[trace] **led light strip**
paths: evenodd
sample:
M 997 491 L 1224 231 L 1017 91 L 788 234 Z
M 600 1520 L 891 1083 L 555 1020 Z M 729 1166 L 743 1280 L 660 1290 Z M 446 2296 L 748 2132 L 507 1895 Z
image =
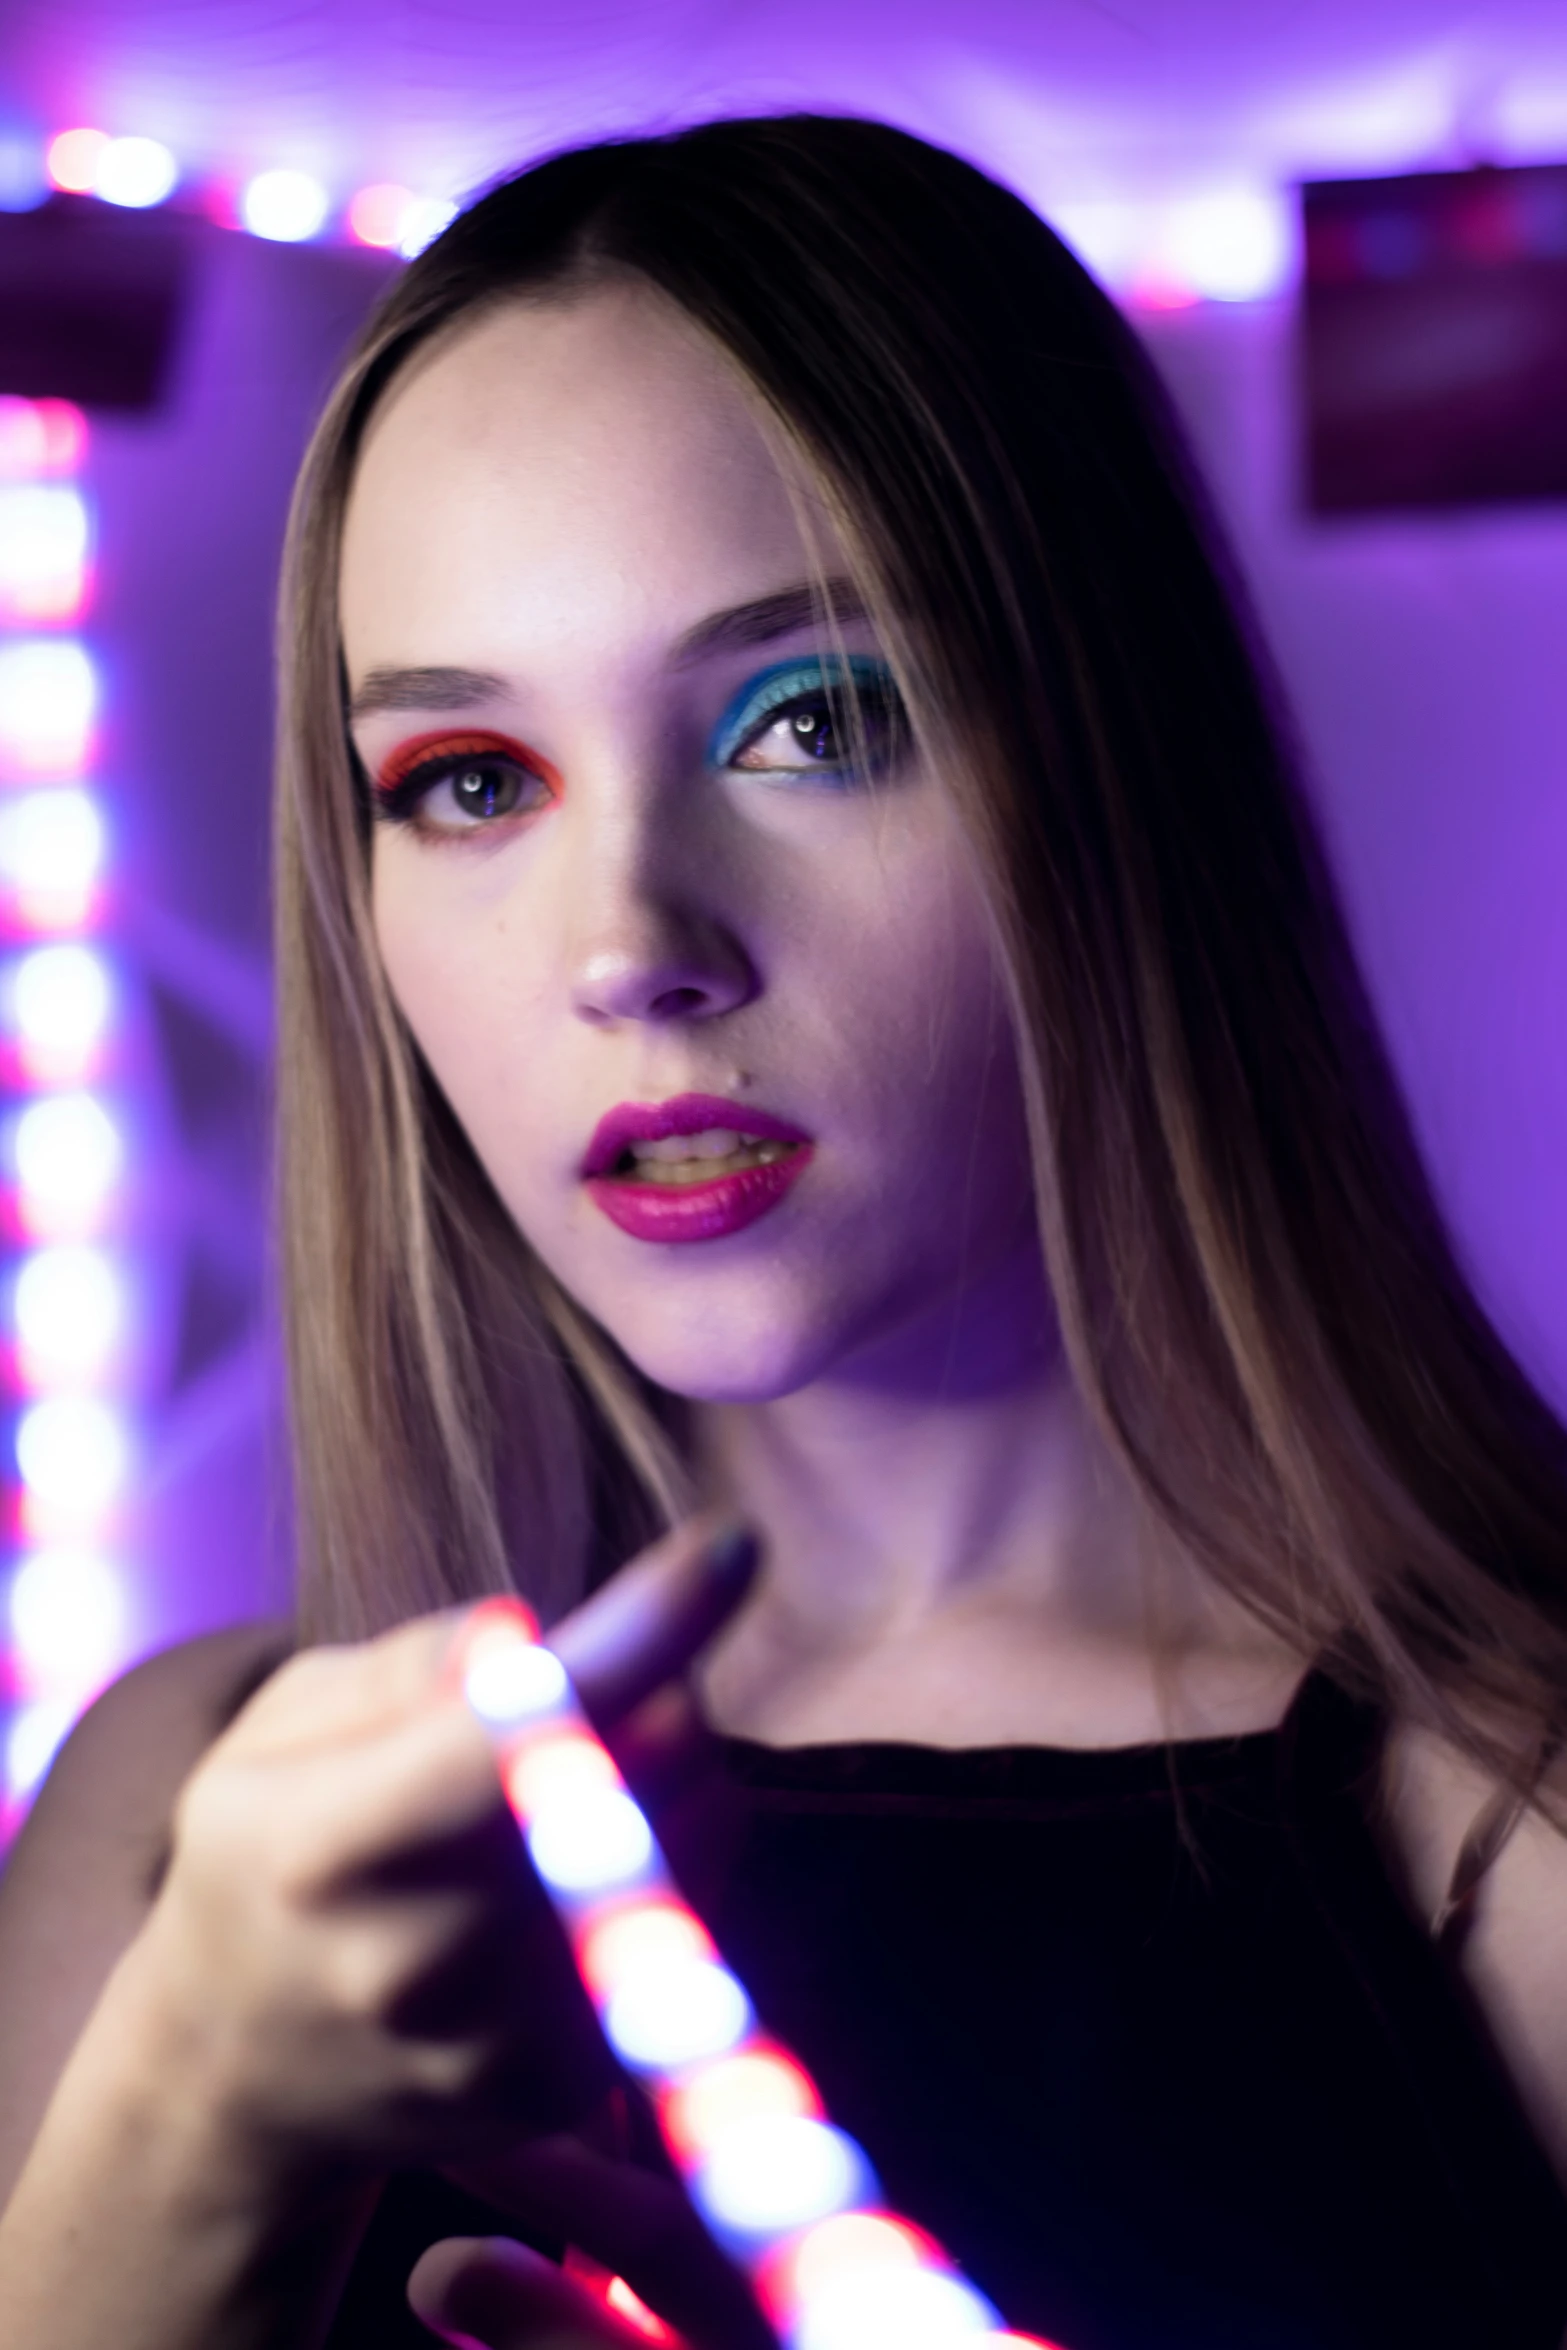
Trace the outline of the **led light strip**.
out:
M 11 1098 L 5 1122 L 4 1362 L 15 1410 L 15 1477 L 9 1482 L 7 1538 L 20 1546 L 6 1592 L 7 1643 L 0 1651 L 0 1701 L 8 1711 L 0 1760 L 0 1847 L 15 1827 L 61 1736 L 123 1660 L 125 1606 L 119 1574 L 100 1549 L 127 1459 L 124 1421 L 112 1395 L 123 1360 L 124 1278 L 118 1255 L 101 1245 L 114 1221 L 123 1150 L 118 1125 L 93 1087 L 113 1038 L 116 984 L 93 934 L 99 920 L 105 831 L 90 780 L 98 693 L 97 666 L 76 631 L 92 600 L 93 512 L 82 481 L 89 439 L 82 413 L 64 401 L 3 398 L 0 402 L 0 992 L 0 1088 Z
M 242 182 L 219 179 L 189 184 L 174 153 L 159 140 L 143 136 L 113 136 L 97 127 L 78 126 L 39 141 L 0 136 L 0 212 L 31 210 L 53 192 L 90 197 L 127 210 L 157 210 L 178 193 L 183 206 L 204 210 L 220 222 L 274 242 L 308 242 L 334 230 L 351 242 L 412 258 L 448 224 L 458 208 L 452 201 L 387 181 L 362 186 L 339 208 L 325 184 L 310 173 L 287 167 L 261 170 Z
M 676 1890 L 647 1819 L 582 1711 L 565 1670 L 522 1603 L 498 1599 L 475 1610 L 459 1655 L 464 1697 L 492 1740 L 508 1801 L 559 1915 L 611 2049 L 651 2092 L 666 2141 L 696 2209 L 721 2247 L 749 2275 L 763 2309 L 789 2350 L 1055 2350 L 1055 2346 L 1012 2331 L 927 2233 L 885 2208 L 863 2149 L 829 2119 L 813 2079 L 797 2059 L 760 2029 L 743 1986 L 722 1961 L 701 1921 Z M 625 2287 L 615 2281 L 606 2298 L 640 2323 Z

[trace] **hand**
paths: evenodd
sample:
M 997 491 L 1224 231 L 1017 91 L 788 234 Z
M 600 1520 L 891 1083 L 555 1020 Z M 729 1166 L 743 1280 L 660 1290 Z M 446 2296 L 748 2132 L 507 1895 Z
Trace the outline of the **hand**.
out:
M 692 2350 L 672 2329 L 638 2325 L 616 2314 L 604 2299 L 540 2255 L 507 2238 L 447 2240 L 431 2248 L 418 2263 L 409 2284 L 409 2304 L 423 2323 L 457 2350 L 649 2350 L 650 2341 L 670 2350 Z
M 714 2242 L 674 2177 L 595 2150 L 579 2135 L 560 2134 L 514 2147 L 498 2159 L 454 2171 L 457 2182 L 544 2240 L 563 2238 L 607 2277 L 619 2277 L 666 2327 L 678 2350 L 776 2350 L 776 2342 L 743 2276 Z M 493 2350 L 531 2350 L 535 2339 L 555 2346 L 549 2327 L 570 2314 L 585 2343 L 622 2343 L 629 2338 L 602 2303 L 560 2270 L 502 2239 L 450 2241 L 432 2248 L 415 2268 L 408 2287 L 410 2303 L 424 2322 L 458 2337 L 473 2336 Z M 500 2329 L 488 2334 L 477 2316 Z
M 473 2157 L 580 2112 L 602 2094 L 614 2072 L 547 1901 L 527 1865 L 483 1734 L 463 1702 L 447 1663 L 460 1617 L 427 1618 L 360 1647 L 315 1649 L 292 1660 L 256 1695 L 191 1776 L 178 1804 L 171 1866 L 146 1927 L 124 1962 L 113 2028 L 141 2033 L 158 2078 L 213 2117 L 213 2139 L 244 2192 L 292 2193 L 322 2174 Z M 612 1734 L 688 1662 L 745 1590 L 755 1546 L 696 1524 L 677 1531 L 618 1575 L 552 1635 L 599 1726 Z

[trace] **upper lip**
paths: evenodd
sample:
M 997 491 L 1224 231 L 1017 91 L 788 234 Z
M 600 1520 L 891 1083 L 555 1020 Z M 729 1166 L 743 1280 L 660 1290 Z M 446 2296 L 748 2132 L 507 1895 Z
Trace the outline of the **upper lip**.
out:
M 799 1128 L 758 1109 L 729 1100 L 698 1094 L 684 1094 L 656 1104 L 623 1103 L 614 1107 L 600 1120 L 589 1142 L 581 1168 L 584 1179 L 609 1172 L 633 1142 L 723 1130 L 762 1140 L 807 1144 L 813 1139 Z

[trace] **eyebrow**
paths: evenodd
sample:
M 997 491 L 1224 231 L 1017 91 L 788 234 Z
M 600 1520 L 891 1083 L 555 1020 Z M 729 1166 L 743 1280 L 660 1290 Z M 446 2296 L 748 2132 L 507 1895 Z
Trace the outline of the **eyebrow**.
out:
M 675 668 L 686 668 L 720 653 L 760 645 L 819 622 L 824 612 L 838 625 L 867 617 L 862 596 L 848 578 L 830 578 L 820 583 L 806 582 L 716 613 L 687 630 L 676 642 L 672 657 Z M 457 710 L 509 698 L 513 688 L 500 674 L 454 667 L 372 668 L 349 700 L 350 722 L 380 713 Z

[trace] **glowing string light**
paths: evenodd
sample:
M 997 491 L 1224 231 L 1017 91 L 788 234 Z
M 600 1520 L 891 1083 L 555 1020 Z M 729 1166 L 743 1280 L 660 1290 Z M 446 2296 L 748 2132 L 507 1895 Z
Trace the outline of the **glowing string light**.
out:
M 48 931 L 80 928 L 89 915 L 106 848 L 102 818 L 92 796 L 78 786 L 64 785 L 55 788 L 23 791 L 0 801 L 0 884 L 9 900 L 9 912 L 29 929 Z
M 0 647 L 0 761 L 26 773 L 78 773 L 88 754 L 97 700 L 97 679 L 93 663 L 82 645 L 70 639 L 18 638 Z
M 459 1658 L 464 1692 L 494 1743 L 503 1786 L 537 1868 L 555 1901 L 610 2043 L 653 2092 L 671 2152 L 709 2229 L 752 2276 L 759 2299 L 790 2350 L 999 2350 L 1052 2350 L 1052 2346 L 1008 2331 L 990 2305 L 926 2234 L 881 2209 L 871 2165 L 854 2140 L 831 2123 L 805 2067 L 760 2034 L 744 1991 L 674 1887 L 648 1823 L 578 1705 L 567 1676 L 521 1603 L 494 1600 L 474 1611 Z
M 244 224 L 254 234 L 274 242 L 305 242 L 317 236 L 326 219 L 329 201 L 326 190 L 312 176 L 288 168 L 260 173 L 248 183 L 241 196 L 240 209 Z

